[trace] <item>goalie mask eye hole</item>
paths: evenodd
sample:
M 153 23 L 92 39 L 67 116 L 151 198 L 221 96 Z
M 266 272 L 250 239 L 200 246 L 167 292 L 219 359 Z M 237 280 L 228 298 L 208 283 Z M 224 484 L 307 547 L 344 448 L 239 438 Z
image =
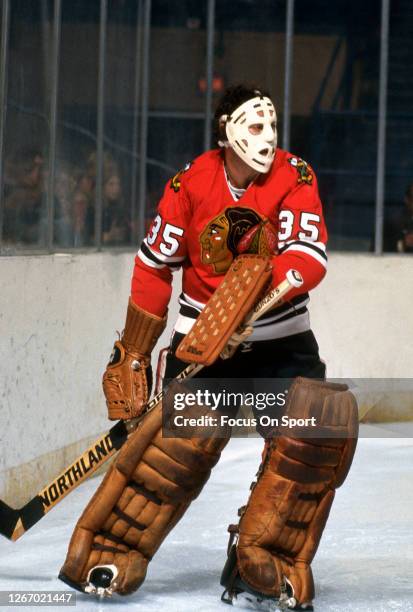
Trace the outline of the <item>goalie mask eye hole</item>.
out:
M 257 135 L 261 133 L 263 130 L 263 124 L 261 123 L 253 123 L 255 124 L 251 124 L 248 128 L 249 132 L 253 135 Z

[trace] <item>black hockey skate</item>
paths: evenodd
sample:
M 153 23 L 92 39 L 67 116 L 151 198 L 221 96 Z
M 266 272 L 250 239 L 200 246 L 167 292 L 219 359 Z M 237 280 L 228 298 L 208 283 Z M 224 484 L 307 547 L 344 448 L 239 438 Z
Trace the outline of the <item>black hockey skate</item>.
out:
M 220 583 L 225 589 L 221 597 L 221 601 L 226 604 L 233 605 L 235 601 L 239 602 L 242 606 L 250 609 L 261 610 L 270 612 L 278 610 L 292 610 L 306 612 L 313 612 L 314 608 L 311 602 L 298 604 L 293 595 L 293 589 L 287 580 L 282 587 L 280 598 L 275 598 L 256 591 L 247 584 L 240 576 L 237 568 L 236 545 L 231 546 L 227 560 L 221 575 Z

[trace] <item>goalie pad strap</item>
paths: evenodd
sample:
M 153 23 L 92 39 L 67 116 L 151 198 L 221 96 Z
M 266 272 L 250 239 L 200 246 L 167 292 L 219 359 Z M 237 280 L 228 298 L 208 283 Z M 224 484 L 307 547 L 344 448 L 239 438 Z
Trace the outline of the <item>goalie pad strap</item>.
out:
M 328 438 L 306 438 L 296 439 L 286 435 L 280 430 L 281 437 L 273 440 L 268 450 L 258 479 L 252 490 L 249 501 L 239 523 L 239 537 L 237 547 L 237 567 L 242 580 L 254 590 L 272 597 L 280 597 L 285 578 L 289 583 L 298 604 L 311 601 L 314 596 L 314 586 L 310 564 L 315 554 L 329 514 L 336 488 L 342 484 L 349 470 L 355 450 L 358 427 L 358 414 L 355 399 L 345 386 L 340 386 L 304 379 L 296 379 L 289 392 L 286 413 L 291 417 L 305 418 L 315 416 L 324 433 L 331 434 Z
M 126 595 L 137 589 L 144 580 L 148 564 L 165 537 L 182 516 L 191 502 L 201 491 L 229 438 L 212 436 L 208 438 L 194 437 L 187 439 L 162 437 L 162 417 L 161 404 L 148 413 L 122 449 L 80 518 L 71 539 L 66 560 L 61 571 L 62 579 L 80 589 L 84 589 L 89 570 L 97 565 L 115 565 L 119 572 L 113 590 Z M 198 417 L 208 411 L 195 406 L 194 411 Z
M 128 486 L 132 487 L 136 492 L 141 494 L 154 503 L 158 505 L 162 505 L 162 502 L 155 494 L 144 487 L 145 486 L 139 485 L 133 481 L 128 482 Z
M 235 259 L 221 283 L 200 314 L 189 332 L 181 342 L 176 352 L 177 358 L 185 362 L 211 365 L 218 357 L 226 345 L 232 334 L 244 320 L 246 316 L 251 310 L 270 281 L 272 273 L 271 258 L 258 255 L 241 255 Z

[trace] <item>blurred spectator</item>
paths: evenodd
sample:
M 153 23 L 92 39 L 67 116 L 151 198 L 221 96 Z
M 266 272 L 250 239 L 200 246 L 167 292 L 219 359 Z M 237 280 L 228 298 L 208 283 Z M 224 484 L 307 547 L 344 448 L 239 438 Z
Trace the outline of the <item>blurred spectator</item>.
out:
M 83 176 L 84 184 L 81 188 L 94 190 L 96 185 L 97 165 L 97 152 L 93 152 L 87 157 L 85 172 Z M 117 163 L 113 157 L 109 152 L 105 151 L 103 154 L 103 175 L 104 180 L 113 174 L 119 174 L 119 168 Z
M 128 244 L 130 237 L 130 223 L 125 204 L 122 191 L 122 187 L 118 163 L 116 161 L 110 153 L 106 151 L 103 156 L 103 175 L 102 228 L 102 243 L 106 245 L 123 245 Z M 96 196 L 96 180 L 97 156 L 95 151 L 87 157 L 86 165 L 79 182 L 79 190 L 90 198 L 90 204 L 87 210 L 85 223 L 88 228 L 91 235 L 93 236 L 95 211 L 94 205 Z
M 59 246 L 64 248 L 90 246 L 93 244 L 94 229 L 93 224 L 93 190 L 85 179 L 87 175 L 69 164 L 61 162 L 58 167 L 56 174 L 55 187 L 55 243 Z
M 57 241 L 59 246 L 70 247 L 77 247 L 94 246 L 94 218 L 96 171 L 96 162 L 95 153 L 91 153 L 82 168 L 72 168 L 67 164 L 62 165 L 60 177 L 56 182 L 56 194 L 59 199 L 61 214 L 59 219 L 60 235 Z M 58 233 L 56 230 L 56 238 Z
M 93 242 L 94 231 L 93 222 L 93 208 L 90 199 L 87 194 L 78 188 L 74 193 L 72 201 L 73 227 L 73 247 L 91 246 Z
M 44 189 L 44 161 L 43 156 L 39 149 L 31 148 L 26 148 L 16 151 L 5 163 L 4 209 L 4 215 L 3 238 L 6 243 L 17 244 L 27 244 L 38 245 L 45 244 L 47 227 L 46 199 Z
M 55 224 L 54 231 L 55 241 L 58 246 L 67 247 L 74 246 L 73 198 L 77 183 L 76 170 L 68 164 L 64 162 L 60 162 L 57 166 L 55 180 Z
M 39 149 L 23 147 L 6 160 L 4 190 L 4 215 L 3 238 L 6 244 L 17 244 L 47 246 L 47 199 L 46 194 L 47 176 L 43 157 Z M 54 189 L 54 242 L 56 246 L 65 248 L 93 246 L 94 235 L 96 186 L 96 152 L 89 155 L 83 168 L 78 168 L 63 160 L 57 162 Z M 131 224 L 124 200 L 118 164 L 110 154 L 105 151 L 103 163 L 102 234 L 102 242 L 106 245 L 124 245 L 130 242 Z
M 84 172 L 79 176 L 78 186 L 79 190 L 83 193 L 92 201 L 94 196 L 95 190 L 95 184 L 96 176 L 88 174 L 88 172 Z
M 410 183 L 406 190 L 404 200 L 405 208 L 400 225 L 399 237 L 397 241 L 397 251 L 404 252 L 413 253 L 413 183 Z
M 117 172 L 112 171 L 107 177 L 104 182 L 103 189 L 103 212 L 102 229 L 103 231 L 102 240 L 104 244 L 113 245 L 123 245 L 129 243 L 130 233 L 130 224 L 122 194 L 122 189 L 120 177 Z

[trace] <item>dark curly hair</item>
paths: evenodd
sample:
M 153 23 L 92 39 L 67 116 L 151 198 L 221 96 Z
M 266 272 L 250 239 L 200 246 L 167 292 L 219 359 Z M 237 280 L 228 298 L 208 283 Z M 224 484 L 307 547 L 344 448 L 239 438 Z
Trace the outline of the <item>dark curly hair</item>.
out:
M 271 98 L 271 96 L 269 92 L 254 85 L 240 84 L 228 87 L 219 102 L 214 115 L 213 126 L 213 133 L 215 145 L 218 146 L 218 140 L 226 140 L 226 136 L 219 124 L 219 120 L 222 115 L 229 115 L 243 103 L 259 95 Z

